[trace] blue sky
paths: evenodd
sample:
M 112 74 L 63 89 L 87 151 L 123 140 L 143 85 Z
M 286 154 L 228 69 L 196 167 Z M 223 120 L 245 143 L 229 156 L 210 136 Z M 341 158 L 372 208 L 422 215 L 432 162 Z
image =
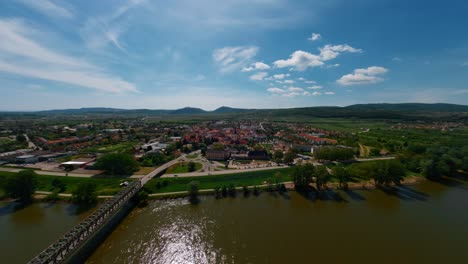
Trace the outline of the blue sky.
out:
M 253 108 L 276 108 L 389 102 L 444 102 L 468 104 L 468 1 L 374 0 L 326 0 L 293 1 L 279 0 L 172 1 L 126 0 L 116 1 L 6 0 L 0 2 L 0 91 L 2 95 L 0 110 L 36 110 L 66 108 L 97 107 L 172 109 L 189 106 L 213 109 L 222 106 Z

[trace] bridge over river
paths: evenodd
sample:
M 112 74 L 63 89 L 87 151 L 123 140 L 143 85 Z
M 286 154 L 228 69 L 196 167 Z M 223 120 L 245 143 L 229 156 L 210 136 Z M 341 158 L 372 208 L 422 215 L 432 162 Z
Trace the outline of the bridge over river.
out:
M 173 165 L 179 162 L 179 159 L 175 159 L 157 168 L 138 180 L 133 181 L 126 187 L 120 191 L 110 199 L 106 200 L 101 206 L 82 222 L 70 230 L 62 237 L 55 242 L 30 261 L 30 263 L 61 263 L 66 261 L 71 255 L 91 238 L 108 222 L 119 213 L 119 212 L 140 189 L 151 179 Z

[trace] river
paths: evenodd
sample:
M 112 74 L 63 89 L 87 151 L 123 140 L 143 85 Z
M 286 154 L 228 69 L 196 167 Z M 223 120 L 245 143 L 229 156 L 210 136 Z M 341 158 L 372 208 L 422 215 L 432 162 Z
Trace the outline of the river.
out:
M 387 193 L 381 190 L 337 193 L 343 198 L 326 200 L 311 200 L 292 192 L 287 195 L 273 195 L 265 193 L 259 196 L 228 198 L 217 200 L 212 197 L 204 197 L 199 205 L 189 205 L 186 200 L 154 201 L 148 207 L 135 209 L 93 254 L 87 263 L 311 263 L 317 261 L 321 263 L 460 263 L 468 261 L 468 192 L 465 186 L 448 187 L 438 183 L 425 182 L 415 187 L 403 187 L 396 193 Z
M 18 208 L 18 204 L 12 203 L 0 202 L 0 263 L 6 263 L 10 264 L 21 263 L 26 263 L 48 246 L 63 235 L 67 231 L 82 220 L 89 214 L 91 210 L 81 211 L 75 206 L 71 204 L 59 203 L 52 204 L 44 203 L 35 203 L 23 208 Z
M 147 207 L 134 209 L 119 225 L 89 259 L 87 263 L 273 263 L 310 263 L 315 262 L 344 263 L 464 263 L 468 258 L 468 190 L 466 185 L 448 186 L 440 183 L 425 182 L 413 187 L 402 187 L 397 193 L 389 193 L 381 190 L 340 192 L 325 199 L 317 200 L 306 198 L 294 192 L 283 195 L 263 193 L 257 196 L 218 199 L 203 196 L 199 205 L 191 205 L 184 199 L 161 201 L 151 201 Z M 70 214 L 63 203 L 49 207 L 43 204 L 37 204 L 13 213 L 0 215 L 0 255 L 10 260 L 5 263 L 22 263 L 30 253 L 38 251 L 80 220 L 84 215 Z

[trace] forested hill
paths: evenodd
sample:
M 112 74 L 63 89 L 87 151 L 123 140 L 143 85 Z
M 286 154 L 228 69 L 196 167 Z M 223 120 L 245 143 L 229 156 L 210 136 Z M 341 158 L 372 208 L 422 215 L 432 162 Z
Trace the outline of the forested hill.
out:
M 215 118 L 268 119 L 283 119 L 281 120 L 316 117 L 325 118 L 329 117 L 346 118 L 363 118 L 386 119 L 437 119 L 444 118 L 448 120 L 468 120 L 468 106 L 464 105 L 446 104 L 403 103 L 401 104 L 357 104 L 344 107 L 330 106 L 309 107 L 280 109 L 248 109 L 232 108 L 223 106 L 213 111 L 208 111 L 198 108 L 189 107 L 173 110 L 130 109 L 102 108 L 87 108 L 73 109 L 53 110 L 33 112 L 4 112 L 0 115 L 37 115 L 41 116 L 46 115 L 129 115 L 160 116 L 170 118 L 174 118 L 178 116 L 195 116 L 208 119 Z

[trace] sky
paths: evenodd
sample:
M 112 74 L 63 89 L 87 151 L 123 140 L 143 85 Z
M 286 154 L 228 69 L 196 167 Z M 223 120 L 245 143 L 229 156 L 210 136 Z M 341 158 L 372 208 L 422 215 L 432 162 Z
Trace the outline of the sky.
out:
M 343 106 L 360 103 L 400 103 L 407 102 L 468 104 L 468 2 L 460 0 L 435 1 L 431 0 L 326 0 L 231 0 L 161 1 L 139 0 L 92 1 L 40 0 L 0 0 L 0 110 L 23 111 L 91 107 L 109 107 L 131 109 L 175 109 L 188 106 L 212 110 L 222 106 L 249 108 L 279 108 L 321 106 Z

